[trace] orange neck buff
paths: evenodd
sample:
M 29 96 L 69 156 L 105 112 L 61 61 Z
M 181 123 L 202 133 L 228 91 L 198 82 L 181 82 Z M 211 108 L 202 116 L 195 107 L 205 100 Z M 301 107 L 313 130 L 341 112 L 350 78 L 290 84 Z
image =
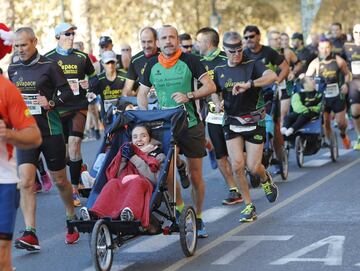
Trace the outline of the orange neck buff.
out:
M 175 54 L 170 58 L 165 58 L 165 57 L 162 52 L 159 54 L 158 59 L 159 63 L 164 67 L 168 69 L 174 66 L 177 62 L 182 53 L 182 52 L 180 48 L 178 48 Z

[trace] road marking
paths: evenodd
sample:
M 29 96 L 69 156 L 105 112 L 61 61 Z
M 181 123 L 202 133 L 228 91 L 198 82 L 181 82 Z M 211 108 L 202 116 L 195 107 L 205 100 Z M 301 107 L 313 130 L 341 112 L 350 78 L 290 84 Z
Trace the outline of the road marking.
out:
M 218 265 L 226 265 L 228 264 L 242 255 L 250 249 L 254 247 L 263 241 L 287 241 L 293 237 L 292 235 L 255 235 L 253 236 L 233 236 L 230 238 L 223 241 L 228 241 L 235 242 L 244 241 L 244 243 L 243 243 L 234 249 L 232 249 L 230 253 L 228 253 L 211 264 Z
M 125 269 L 130 266 L 134 264 L 134 262 L 132 262 L 130 263 L 118 265 L 112 265 L 111 270 L 116 271 L 120 271 Z M 95 270 L 93 266 L 91 266 L 85 269 L 82 270 L 84 271 L 93 271 Z
M 158 251 L 174 243 L 179 241 L 179 234 L 165 236 L 161 235 L 157 235 L 152 237 L 148 237 L 142 241 L 141 241 L 129 247 L 122 251 L 124 252 L 129 253 L 151 253 L 155 251 Z M 202 215 L 204 218 L 204 222 L 209 223 L 214 222 L 231 213 L 237 210 L 237 209 L 226 207 L 216 207 L 205 210 Z
M 258 221 L 270 215 L 286 206 L 290 204 L 301 197 L 314 190 L 320 186 L 346 170 L 351 167 L 360 162 L 360 157 L 352 162 L 345 166 L 337 170 L 325 177 L 317 181 L 311 185 L 306 188 L 283 201 L 268 209 L 258 216 Z M 213 241 L 199 249 L 194 256 L 188 258 L 184 258 L 167 267 L 164 271 L 172 271 L 176 270 L 193 261 L 204 254 L 220 244 L 234 235 L 245 229 L 250 226 L 258 222 L 255 221 L 254 223 L 242 224 L 238 226 L 232 230 L 219 237 Z
M 322 262 L 326 265 L 333 266 L 338 266 L 342 265 L 343 245 L 345 240 L 345 236 L 330 236 L 326 238 L 312 244 L 296 251 L 285 256 L 269 264 L 276 265 L 283 265 L 287 264 L 291 262 Z M 322 258 L 301 258 L 299 257 L 324 246 L 328 246 L 326 257 Z
M 308 161 L 303 164 L 304 167 L 319 167 L 324 165 L 330 162 L 332 160 L 328 159 L 314 159 L 309 161 Z
M 339 156 L 342 156 L 347 154 L 355 150 L 351 149 L 339 149 Z M 329 157 L 331 156 L 330 152 L 327 152 L 321 155 L 323 157 Z

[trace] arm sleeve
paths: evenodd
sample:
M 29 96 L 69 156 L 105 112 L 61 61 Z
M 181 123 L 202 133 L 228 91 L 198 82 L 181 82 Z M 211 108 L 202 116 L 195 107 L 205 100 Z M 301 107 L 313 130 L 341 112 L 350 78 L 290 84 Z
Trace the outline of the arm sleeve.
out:
M 153 59 L 149 61 L 145 67 L 144 73 L 140 80 L 140 82 L 143 86 L 144 85 L 148 87 L 151 87 L 152 85 L 150 78 L 151 76 L 151 70 L 155 62 L 154 63 Z
M 292 96 L 291 101 L 291 105 L 294 111 L 295 112 L 300 114 L 302 113 L 306 113 L 310 110 L 307 107 L 302 104 L 300 96 L 298 93 L 296 93 Z

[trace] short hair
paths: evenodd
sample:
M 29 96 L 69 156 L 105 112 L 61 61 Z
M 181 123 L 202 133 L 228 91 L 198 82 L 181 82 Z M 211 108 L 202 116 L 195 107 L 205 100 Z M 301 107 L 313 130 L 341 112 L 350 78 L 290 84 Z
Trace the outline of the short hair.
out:
M 272 30 L 268 32 L 267 37 L 269 39 L 270 39 L 272 34 L 279 34 L 280 36 L 280 32 L 276 30 Z
M 332 44 L 331 40 L 324 35 L 321 35 L 319 40 L 319 44 L 321 42 L 328 42 L 331 46 Z
M 179 36 L 177 29 L 173 26 L 169 24 L 164 24 L 166 25 L 162 25 L 159 29 L 158 27 L 157 34 L 158 37 L 159 35 L 159 33 L 162 28 L 171 28 L 175 29 L 177 36 Z
M 334 22 L 330 25 L 333 26 L 338 26 L 341 30 L 342 28 L 342 24 L 339 22 Z
M 225 42 L 237 40 L 242 41 L 242 37 L 241 36 L 238 32 L 234 31 L 227 31 L 229 32 L 225 32 L 223 36 L 223 42 Z
M 208 35 L 210 38 L 211 45 L 215 47 L 218 47 L 220 38 L 218 32 L 214 29 L 210 27 L 204 27 L 197 31 L 196 35 L 203 34 Z
M 157 31 L 152 27 L 147 26 L 147 27 L 142 28 L 140 31 L 140 39 L 142 34 L 142 33 L 147 30 L 151 31 L 155 40 L 157 39 Z
M 258 27 L 254 25 L 247 25 L 244 30 L 243 33 L 244 34 L 247 32 L 254 32 L 258 35 L 260 35 L 260 31 Z
M 283 32 L 279 35 L 283 36 L 287 36 L 289 39 L 289 35 L 285 32 Z
M 31 39 L 35 39 L 36 37 L 34 31 L 31 27 L 22 27 L 18 28 L 15 32 L 16 35 L 24 32 L 28 34 L 28 35 Z
M 187 40 L 191 40 L 191 38 L 190 34 L 186 33 L 183 33 L 179 35 L 179 39 L 180 41 Z

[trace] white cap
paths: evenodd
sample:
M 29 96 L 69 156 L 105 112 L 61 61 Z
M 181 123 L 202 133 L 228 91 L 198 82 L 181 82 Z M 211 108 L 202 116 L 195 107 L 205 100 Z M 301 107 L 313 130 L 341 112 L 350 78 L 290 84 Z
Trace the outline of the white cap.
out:
M 112 51 L 104 51 L 101 56 L 101 60 L 103 63 L 107 63 L 111 61 L 117 62 L 116 54 Z
M 71 29 L 76 30 L 77 28 L 77 27 L 71 24 L 67 23 L 63 23 L 65 22 L 58 24 L 55 28 L 55 36 L 58 36 L 67 31 Z

